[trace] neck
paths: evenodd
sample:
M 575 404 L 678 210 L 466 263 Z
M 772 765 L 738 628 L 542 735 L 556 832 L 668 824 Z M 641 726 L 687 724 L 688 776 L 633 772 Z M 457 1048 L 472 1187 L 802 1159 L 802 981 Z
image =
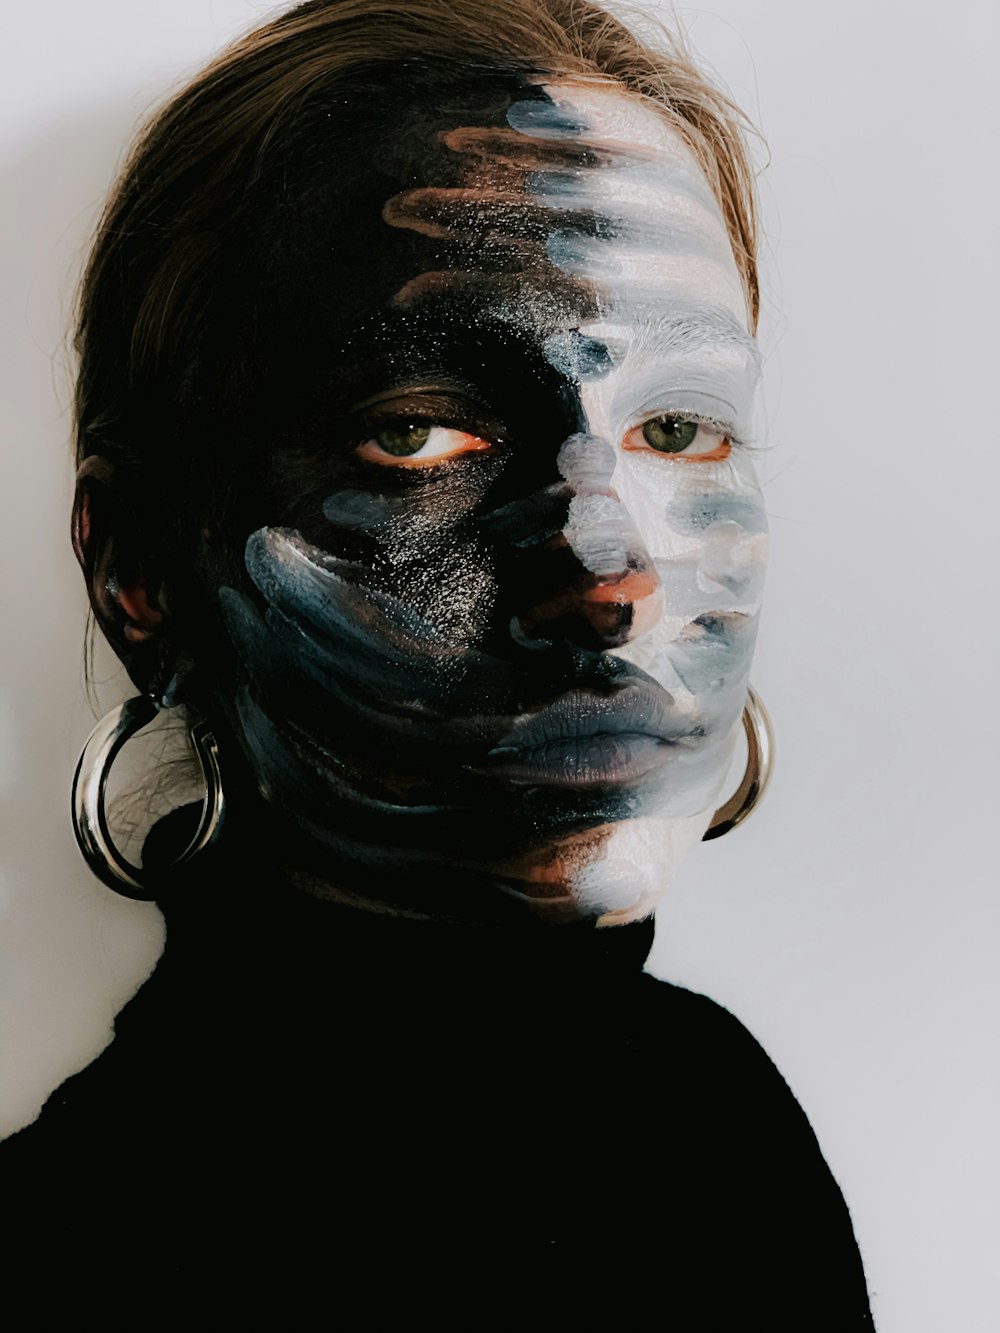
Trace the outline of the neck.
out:
M 522 910 L 455 916 L 436 915 L 415 905 L 409 911 L 387 911 L 378 900 L 331 891 L 330 883 L 282 856 L 286 844 L 263 835 L 258 824 L 251 837 L 240 820 L 228 821 L 218 844 L 179 873 L 167 876 L 158 899 L 173 936 L 198 937 L 203 948 L 212 937 L 221 951 L 266 949 L 309 960 L 321 970 L 335 962 L 339 969 L 368 968 L 374 963 L 425 974 L 429 968 L 442 967 L 450 973 L 537 975 L 577 970 L 640 969 L 652 945 L 653 919 L 611 928 L 599 928 L 594 919 L 553 921 Z M 143 859 L 148 864 L 169 863 L 197 807 L 184 807 L 158 823 L 147 840 Z M 465 886 L 469 904 L 478 902 L 479 884 Z

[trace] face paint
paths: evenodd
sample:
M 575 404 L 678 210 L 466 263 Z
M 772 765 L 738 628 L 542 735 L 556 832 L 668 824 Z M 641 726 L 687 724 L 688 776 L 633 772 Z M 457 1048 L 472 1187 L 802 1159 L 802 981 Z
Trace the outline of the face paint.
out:
M 659 114 L 616 90 L 497 73 L 471 92 L 446 85 L 409 91 L 383 155 L 345 200 L 341 180 L 311 177 L 268 260 L 275 284 L 269 393 L 295 405 L 274 442 L 245 545 L 245 577 L 228 577 L 218 592 L 233 670 L 222 702 L 264 795 L 296 843 L 315 849 L 324 892 L 402 911 L 477 918 L 529 909 L 554 919 L 584 915 L 604 924 L 646 915 L 710 820 L 733 755 L 752 654 L 765 557 L 767 523 L 745 445 L 759 363 L 725 226 L 708 185 L 680 136 Z M 209 543 L 206 578 L 227 565 Z

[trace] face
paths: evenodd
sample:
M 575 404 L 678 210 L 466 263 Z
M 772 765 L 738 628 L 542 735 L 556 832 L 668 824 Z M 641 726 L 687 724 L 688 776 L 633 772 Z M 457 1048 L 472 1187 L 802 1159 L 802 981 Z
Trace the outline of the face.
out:
M 307 849 L 317 891 L 395 911 L 476 919 L 518 914 L 612 924 L 647 915 L 717 807 L 739 731 L 760 602 L 766 543 L 764 508 L 746 444 L 758 363 L 741 283 L 719 207 L 685 142 L 657 111 L 616 90 L 502 73 L 465 88 L 452 81 L 382 99 L 361 173 L 335 169 L 335 136 L 304 165 L 262 269 L 259 325 L 267 329 L 268 461 L 246 479 L 243 530 L 206 530 L 202 564 L 221 611 L 231 671 L 221 702 L 263 794 L 296 848 Z

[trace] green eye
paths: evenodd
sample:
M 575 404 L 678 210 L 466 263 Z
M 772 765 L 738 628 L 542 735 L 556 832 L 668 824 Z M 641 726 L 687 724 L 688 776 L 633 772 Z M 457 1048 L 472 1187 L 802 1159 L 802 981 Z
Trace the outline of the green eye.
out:
M 394 456 L 402 457 L 415 454 L 427 443 L 432 427 L 413 423 L 397 429 L 387 428 L 378 432 L 374 437 L 378 445 L 387 453 Z
M 668 453 L 681 452 L 693 442 L 699 429 L 698 422 L 667 416 L 647 421 L 643 427 L 643 437 L 648 445 L 658 451 Z

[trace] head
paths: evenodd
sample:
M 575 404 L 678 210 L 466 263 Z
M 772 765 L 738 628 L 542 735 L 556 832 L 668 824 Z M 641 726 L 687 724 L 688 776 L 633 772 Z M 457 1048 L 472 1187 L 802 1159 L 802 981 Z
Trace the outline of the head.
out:
M 228 780 L 312 890 L 385 910 L 457 917 L 620 922 L 647 915 L 717 807 L 738 736 L 761 595 L 767 526 L 747 444 L 757 368 L 753 193 L 734 111 L 679 52 L 652 53 L 597 7 L 563 0 L 517 0 L 498 14 L 477 0 L 409 0 L 403 7 L 338 0 L 304 6 L 240 42 L 159 115 L 133 154 L 103 222 L 83 289 L 79 334 L 78 461 L 74 538 L 99 623 L 139 688 L 198 709 L 220 733 Z

